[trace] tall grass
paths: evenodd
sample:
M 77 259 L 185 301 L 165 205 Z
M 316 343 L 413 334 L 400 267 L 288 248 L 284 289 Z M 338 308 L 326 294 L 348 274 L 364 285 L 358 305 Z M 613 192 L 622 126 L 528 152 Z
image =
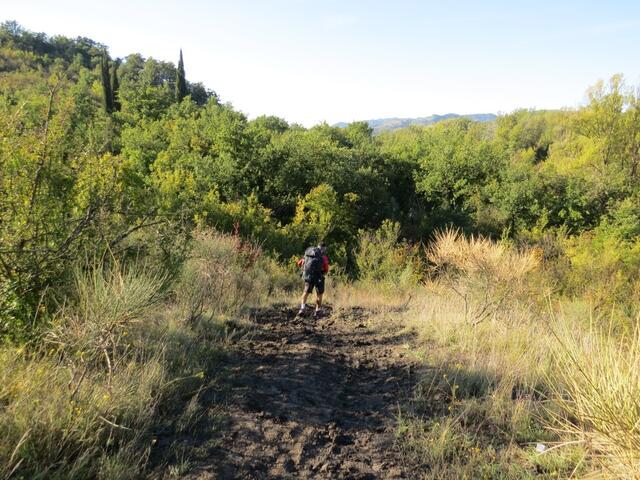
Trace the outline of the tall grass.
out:
M 547 347 L 548 325 L 538 321 L 526 310 L 511 310 L 480 323 L 470 323 L 465 317 L 465 308 L 458 295 L 441 285 L 430 285 L 428 289 L 416 293 L 407 311 L 395 318 L 417 336 L 413 355 L 424 362 L 421 378 L 410 403 L 404 407 L 400 424 L 400 439 L 412 461 L 424 465 L 424 478 L 530 478 L 537 477 L 562 478 L 569 475 L 580 460 L 575 458 L 575 452 L 555 451 L 544 457 L 538 455 L 533 447 L 538 443 L 549 444 L 559 439 L 551 432 L 545 430 L 543 418 L 545 412 L 542 394 L 546 389 L 544 381 L 553 364 Z
M 65 362 L 84 369 L 105 366 L 110 376 L 123 360 L 127 358 L 126 352 L 131 346 L 128 338 L 131 328 L 143 322 L 150 311 L 162 298 L 162 290 L 166 282 L 166 275 L 154 274 L 137 267 L 123 267 L 116 263 L 106 268 L 96 264 L 87 269 L 75 269 L 75 295 L 70 304 L 62 307 L 52 327 L 45 338 L 45 343 L 54 347 Z
M 582 302 L 561 298 L 548 302 L 546 312 L 530 299 L 545 296 L 543 277 L 537 272 L 538 256 L 536 251 L 520 251 L 480 238 L 466 239 L 456 232 L 448 231 L 437 235 L 428 252 L 430 261 L 437 266 L 435 279 L 412 302 L 410 310 L 396 318 L 417 333 L 422 350 L 414 352 L 431 366 L 416 391 L 413 403 L 400 418 L 400 431 L 408 453 L 430 468 L 425 478 L 472 478 L 483 477 L 526 478 L 535 477 L 562 478 L 589 475 L 607 478 L 638 478 L 640 473 L 640 334 L 637 329 L 631 334 L 625 324 L 612 317 L 608 328 L 589 326 L 588 310 L 577 308 Z M 535 451 L 533 445 L 543 444 L 542 452 Z M 477 314 L 488 310 L 492 313 L 482 317 Z
M 4 407 L 0 411 L 0 460 L 4 475 L 8 477 L 14 472 L 33 478 L 86 478 L 94 476 L 105 478 L 132 478 L 147 456 L 150 444 L 144 445 L 168 375 L 161 355 L 148 351 L 146 346 L 135 342 L 134 328 L 148 319 L 159 300 L 164 281 L 163 276 L 150 276 L 136 268 L 123 269 L 116 265 L 106 268 L 96 267 L 85 270 L 77 270 L 75 278 L 75 295 L 60 311 L 43 344 L 31 349 L 7 347 L 1 351 L 0 374 L 0 401 Z
M 558 433 L 546 428 L 547 412 L 544 406 L 545 394 L 549 392 L 546 380 L 554 367 L 549 348 L 553 317 L 540 317 L 539 260 L 536 252 L 512 249 L 484 238 L 465 238 L 456 230 L 439 233 L 427 252 L 429 260 L 434 267 L 432 280 L 413 290 L 379 291 L 366 284 L 342 289 L 336 294 L 339 302 L 352 305 L 365 304 L 378 313 L 376 320 L 380 325 L 399 324 L 417 337 L 414 345 L 407 344 L 408 351 L 423 363 L 421 378 L 409 403 L 400 407 L 398 418 L 398 439 L 409 462 L 422 466 L 415 478 L 566 478 L 574 471 L 581 472 L 585 464 L 580 462 L 584 452 L 582 448 L 574 446 L 540 455 L 534 448 L 537 443 L 548 445 L 560 440 Z
M 613 334 L 615 330 L 592 327 L 589 331 L 579 333 L 565 325 L 557 334 L 558 346 L 553 352 L 555 367 L 553 377 L 549 379 L 556 411 L 553 416 L 556 421 L 554 426 L 568 442 L 579 442 L 586 446 L 603 474 L 620 478 L 637 478 L 640 474 L 640 328 L 631 334 Z
M 41 343 L 20 347 L 0 346 L 0 478 L 83 478 L 118 479 L 139 478 L 149 473 L 150 466 L 165 463 L 168 470 L 183 470 L 191 462 L 183 455 L 171 459 L 157 449 L 154 431 L 176 432 L 181 439 L 213 407 L 200 405 L 200 391 L 215 388 L 219 359 L 235 340 L 234 329 L 228 326 L 227 319 L 240 320 L 243 306 L 260 304 L 271 289 L 284 288 L 289 280 L 274 263 L 261 255 L 260 249 L 233 236 L 209 232 L 196 232 L 191 254 L 176 282 L 169 284 L 166 276 L 135 265 L 85 266 L 76 270 L 73 292 L 64 302 Z M 178 444 L 169 454 L 182 448 Z
M 287 273 L 272 259 L 263 255 L 260 247 L 237 236 L 210 231 L 197 231 L 191 255 L 184 265 L 177 291 L 177 303 L 184 307 L 183 316 L 191 321 L 196 321 L 204 316 L 233 315 L 245 306 L 260 303 L 280 290 L 290 288 L 298 279 Z

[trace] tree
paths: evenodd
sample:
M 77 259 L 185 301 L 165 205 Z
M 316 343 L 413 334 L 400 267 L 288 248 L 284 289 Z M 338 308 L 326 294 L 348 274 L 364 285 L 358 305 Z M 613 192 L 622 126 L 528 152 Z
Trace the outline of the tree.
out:
M 189 94 L 191 95 L 191 99 L 197 104 L 201 106 L 205 105 L 209 100 L 211 98 L 217 98 L 217 95 L 214 91 L 207 88 L 200 82 L 196 83 L 189 83 L 188 86 Z
M 178 101 L 182 101 L 188 94 L 188 92 L 185 75 L 183 57 L 182 50 L 180 50 L 180 55 L 177 72 L 176 73 L 176 97 Z
M 119 66 L 119 60 L 116 60 L 111 71 L 111 77 L 110 82 L 112 102 L 113 107 L 114 111 L 120 111 L 121 105 L 119 98 L 119 80 L 117 75 L 117 71 Z
M 442 226 L 453 221 L 459 226 L 470 227 L 473 223 L 473 214 L 477 207 L 476 203 L 484 185 L 494 179 L 504 163 L 504 152 L 499 150 L 495 143 L 488 139 L 486 133 L 486 125 L 475 123 L 467 119 L 458 119 L 439 123 L 431 128 L 424 130 L 425 135 L 422 140 L 425 149 L 418 161 L 419 167 L 415 174 L 416 191 L 424 198 L 435 226 Z
M 106 52 L 103 52 L 101 63 L 101 75 L 103 90 L 103 100 L 105 111 L 108 113 L 112 113 L 114 110 L 113 97 L 111 85 L 111 78 L 109 68 L 108 56 L 107 56 Z
M 168 62 L 160 62 L 151 58 L 145 60 L 140 54 L 134 54 L 126 57 L 124 61 L 118 68 L 118 76 L 119 84 L 118 99 L 122 107 L 122 111 L 129 121 L 136 122 L 144 118 L 151 119 L 159 119 L 175 101 L 176 97 L 175 91 L 176 71 L 175 64 Z

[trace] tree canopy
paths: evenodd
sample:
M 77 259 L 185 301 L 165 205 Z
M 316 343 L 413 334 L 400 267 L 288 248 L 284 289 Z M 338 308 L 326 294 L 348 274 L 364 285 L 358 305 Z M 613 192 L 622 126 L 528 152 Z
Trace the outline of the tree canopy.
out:
M 637 246 L 640 145 L 640 96 L 618 76 L 592 87 L 585 107 L 563 111 L 515 111 L 486 124 L 458 118 L 427 127 L 412 127 L 375 136 L 367 124 L 357 122 L 340 129 L 323 123 L 307 129 L 270 115 L 249 119 L 202 84 L 187 82 L 181 51 L 178 66 L 134 53 L 119 61 L 110 58 L 104 45 L 85 38 L 70 39 L 29 32 L 13 22 L 5 22 L 0 28 L 0 229 L 1 328 L 28 317 L 48 287 L 66 275 L 74 259 L 109 249 L 122 252 L 160 249 L 169 263 L 181 254 L 175 243 L 203 224 L 257 239 L 276 256 L 285 259 L 321 238 L 328 242 L 347 271 L 356 272 L 353 256 L 359 232 L 393 224 L 398 237 L 414 242 L 424 241 L 437 229 L 452 225 L 469 232 L 531 243 L 558 232 L 577 238 L 606 234 Z

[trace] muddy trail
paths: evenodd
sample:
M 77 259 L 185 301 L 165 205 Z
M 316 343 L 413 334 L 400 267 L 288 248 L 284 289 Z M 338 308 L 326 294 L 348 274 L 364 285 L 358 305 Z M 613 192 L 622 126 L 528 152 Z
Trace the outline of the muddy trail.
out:
M 284 306 L 254 312 L 256 328 L 226 362 L 228 390 L 224 403 L 226 419 L 222 439 L 208 449 L 207 458 L 199 461 L 185 478 L 196 479 L 289 479 L 310 478 L 345 479 L 394 479 L 411 477 L 409 465 L 404 465 L 395 440 L 396 417 L 399 407 L 409 396 L 416 379 L 415 362 L 404 347 L 411 339 L 396 328 L 374 326 L 367 311 L 359 308 L 327 310 L 321 319 L 296 318 L 296 310 Z

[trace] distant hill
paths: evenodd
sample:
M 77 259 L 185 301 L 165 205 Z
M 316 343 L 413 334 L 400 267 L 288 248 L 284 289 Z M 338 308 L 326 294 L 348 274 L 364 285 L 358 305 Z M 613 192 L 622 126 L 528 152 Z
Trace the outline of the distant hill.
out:
M 449 113 L 442 115 L 432 115 L 427 117 L 409 118 L 388 118 L 365 120 L 372 129 L 375 135 L 386 131 L 390 131 L 407 127 L 413 125 L 430 125 L 445 120 L 456 118 L 466 118 L 480 122 L 486 122 L 495 120 L 497 116 L 490 113 L 485 113 L 461 115 L 453 113 Z M 343 128 L 349 124 L 345 122 L 339 122 L 333 126 Z

